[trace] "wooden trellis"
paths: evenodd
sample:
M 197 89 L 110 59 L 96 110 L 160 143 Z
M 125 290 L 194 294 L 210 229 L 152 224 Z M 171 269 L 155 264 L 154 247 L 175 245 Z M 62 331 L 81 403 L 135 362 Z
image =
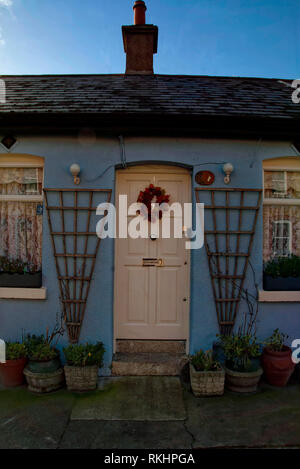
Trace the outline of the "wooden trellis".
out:
M 196 188 L 196 199 L 199 204 L 208 197 L 208 205 L 205 200 L 204 210 L 206 214 L 211 213 L 210 229 L 207 229 L 207 215 L 205 219 L 205 243 L 213 292 L 220 332 L 222 334 L 230 334 L 234 326 L 238 310 L 252 248 L 261 200 L 262 191 L 258 189 L 222 188 Z M 254 204 L 251 200 L 251 205 L 246 204 L 247 195 L 255 199 Z M 231 197 L 239 200 L 231 205 Z M 249 225 L 246 229 L 242 228 L 245 224 Z M 221 224 L 221 217 L 225 218 Z M 216 201 L 216 197 L 222 201 Z
M 57 274 L 64 317 L 67 328 L 70 343 L 77 343 L 86 310 L 87 301 L 101 239 L 97 237 L 96 226 L 91 227 L 91 217 L 93 212 L 95 213 L 97 207 L 93 207 L 95 195 L 101 193 L 106 194 L 106 199 L 101 202 L 110 202 L 112 191 L 107 189 L 83 189 L 44 189 L 47 213 Z M 86 217 L 85 230 L 78 231 L 78 226 L 81 221 L 80 215 Z M 54 205 L 49 204 L 50 193 L 59 203 Z M 88 248 L 91 237 L 94 237 L 94 245 L 91 253 Z M 89 203 L 80 200 L 85 193 Z M 72 221 L 66 220 L 67 214 L 71 214 Z M 58 225 L 59 229 L 53 227 Z M 72 229 L 69 228 L 70 222 Z M 73 203 L 69 204 L 71 199 Z

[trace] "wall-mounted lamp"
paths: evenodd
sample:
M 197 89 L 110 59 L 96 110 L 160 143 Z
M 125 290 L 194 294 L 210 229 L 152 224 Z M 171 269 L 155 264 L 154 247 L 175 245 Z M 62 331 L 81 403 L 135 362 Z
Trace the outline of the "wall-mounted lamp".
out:
M 225 163 L 223 166 L 223 172 L 224 172 L 226 176 L 225 175 L 224 182 L 225 184 L 229 184 L 230 182 L 230 177 L 232 173 L 234 170 L 234 166 L 230 163 Z
M 73 164 L 70 166 L 70 170 L 71 174 L 74 178 L 74 184 L 78 185 L 79 183 L 80 185 L 80 179 L 79 175 L 81 171 L 81 169 L 79 165 L 77 164 Z

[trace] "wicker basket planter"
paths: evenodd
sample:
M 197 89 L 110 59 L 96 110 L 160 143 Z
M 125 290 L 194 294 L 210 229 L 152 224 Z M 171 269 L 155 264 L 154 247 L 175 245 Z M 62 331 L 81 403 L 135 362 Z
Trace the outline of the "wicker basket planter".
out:
M 47 393 L 55 391 L 59 389 L 63 386 L 64 382 L 64 373 L 62 368 L 59 369 L 53 372 L 47 373 L 34 373 L 30 371 L 26 367 L 24 370 L 24 374 L 26 378 L 28 385 L 28 389 L 33 392 L 40 393 Z
M 258 384 L 260 380 L 261 376 L 263 372 L 262 367 L 255 371 L 245 372 L 241 372 L 230 370 L 232 369 L 225 368 L 226 376 L 226 388 L 232 391 L 240 393 L 252 393 L 257 391 Z
M 80 366 L 70 366 L 66 365 L 64 368 L 67 387 L 69 391 L 82 391 L 80 392 L 88 391 L 92 391 L 97 388 L 98 372 L 98 367 L 97 365 L 78 367 Z
M 196 397 L 207 396 L 218 396 L 223 395 L 224 391 L 225 374 L 224 370 L 216 371 L 196 371 L 195 367 L 190 363 L 190 373 L 191 385 L 193 393 Z

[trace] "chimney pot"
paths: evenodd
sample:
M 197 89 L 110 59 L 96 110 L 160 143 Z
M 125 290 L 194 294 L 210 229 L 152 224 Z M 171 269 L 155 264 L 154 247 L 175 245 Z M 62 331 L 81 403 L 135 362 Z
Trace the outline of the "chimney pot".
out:
M 145 11 L 146 13 L 147 8 L 144 1 L 140 0 L 137 0 L 134 5 L 133 7 L 134 13 L 134 25 L 145 25 L 146 23 L 146 16 Z

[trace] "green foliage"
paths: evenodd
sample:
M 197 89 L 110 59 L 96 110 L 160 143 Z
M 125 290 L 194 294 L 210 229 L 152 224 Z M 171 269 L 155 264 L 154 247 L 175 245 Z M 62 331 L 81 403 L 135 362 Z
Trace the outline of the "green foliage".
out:
M 31 359 L 29 360 L 35 361 L 42 362 L 51 360 L 57 358 L 59 355 L 59 351 L 50 345 L 48 344 L 39 344 L 33 349 L 32 353 L 29 358 Z
M 59 356 L 59 353 L 57 349 L 50 345 L 44 335 L 38 335 L 40 336 L 32 335 L 28 334 L 25 339 L 24 343 L 27 350 L 27 354 L 30 360 L 35 361 L 46 361 L 51 360 Z
M 0 272 L 7 273 L 15 273 L 24 274 L 28 273 L 32 274 L 37 272 L 37 270 L 36 266 L 27 262 L 23 262 L 22 260 L 18 259 L 12 260 L 7 257 L 1 256 L 0 257 Z
M 46 329 L 46 335 L 35 335 L 27 334 L 24 341 L 29 359 L 33 361 L 46 361 L 51 360 L 59 356 L 59 351 L 55 347 L 60 337 L 64 334 L 63 319 L 63 315 L 60 316 L 60 322 L 57 314 L 56 323 L 51 333 L 49 332 L 49 328 Z
M 274 278 L 283 277 L 300 277 L 300 256 L 292 255 L 288 257 L 279 257 L 268 262 L 264 267 L 264 273 Z
M 24 340 L 24 343 L 27 350 L 28 357 L 29 357 L 33 356 L 34 352 L 37 347 L 38 346 L 45 343 L 45 339 L 44 335 L 38 335 L 40 336 L 28 334 L 27 335 Z
M 252 367 L 252 359 L 261 355 L 260 348 L 255 336 L 251 335 L 233 334 L 234 335 L 222 336 L 220 337 L 224 350 L 227 362 L 228 367 L 240 372 L 246 371 L 250 371 Z
M 205 352 L 204 351 L 200 349 L 198 352 L 190 357 L 190 361 L 191 363 L 197 371 L 217 371 L 221 370 L 221 366 L 219 362 L 214 360 L 213 358 L 213 354 L 211 350 L 209 350 Z
M 285 334 L 280 332 L 278 328 L 276 329 L 275 329 L 273 333 L 264 343 L 264 345 L 265 345 L 274 351 L 282 351 L 284 344 L 285 340 L 289 337 Z
M 9 360 L 16 360 L 22 358 L 26 358 L 27 356 L 27 350 L 24 344 L 17 342 L 7 342 L 6 345 L 6 359 Z
M 100 368 L 103 364 L 103 357 L 105 350 L 101 341 L 96 344 L 90 344 L 88 343 L 84 345 L 70 345 L 63 349 L 64 354 L 68 365 L 73 366 L 85 366 L 98 365 Z

